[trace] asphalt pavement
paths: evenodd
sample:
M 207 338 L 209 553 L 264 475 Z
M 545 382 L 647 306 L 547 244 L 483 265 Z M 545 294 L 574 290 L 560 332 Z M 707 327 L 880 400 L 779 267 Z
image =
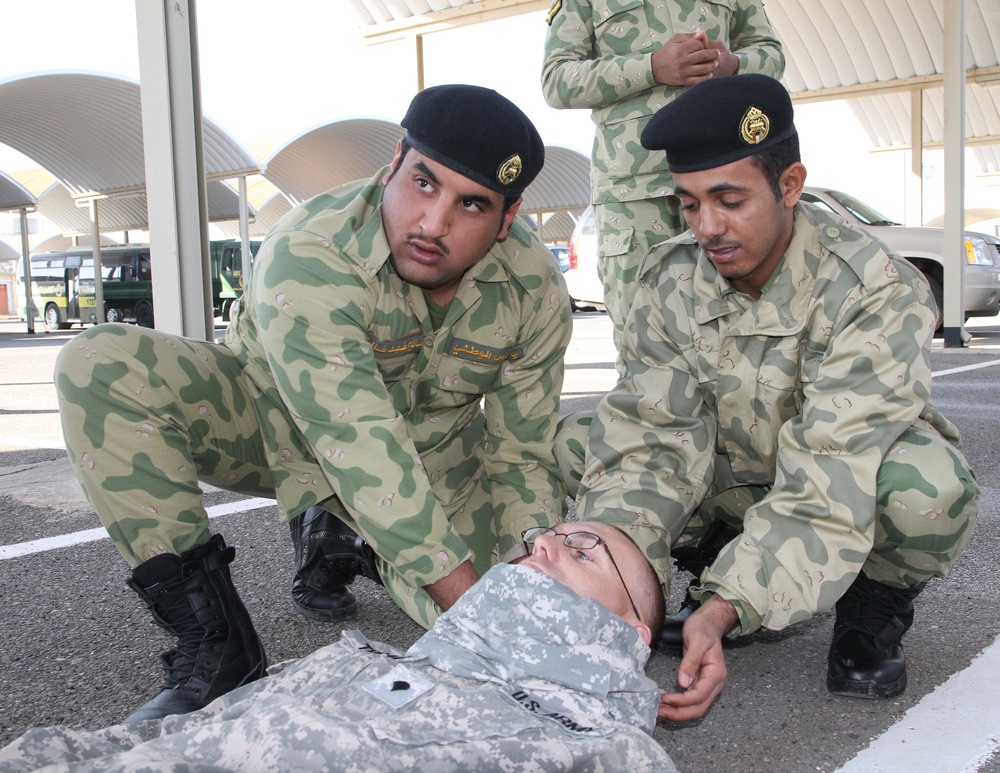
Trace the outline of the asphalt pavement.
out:
M 940 771 L 944 773 L 1000 773 L 1000 702 L 993 697 L 1000 678 L 1000 614 L 996 586 L 1000 533 L 998 472 L 1000 319 L 970 322 L 971 342 L 962 349 L 944 349 L 937 340 L 931 353 L 934 401 L 962 432 L 965 450 L 984 491 L 975 536 L 947 579 L 932 582 L 917 601 L 916 623 L 904 640 L 909 668 L 909 689 L 895 701 L 864 701 L 831 696 L 825 688 L 826 655 L 834 616 L 828 612 L 780 632 L 762 632 L 727 646 L 728 685 L 706 717 L 697 722 L 657 728 L 656 736 L 681 770 L 696 773 L 799 771 Z M 75 332 L 26 335 L 24 322 L 0 321 L 0 732 L 1 745 L 33 726 L 59 724 L 88 729 L 116 722 L 149 697 L 162 678 L 156 654 L 171 644 L 125 584 L 127 569 L 79 489 L 62 444 L 51 368 L 60 346 L 72 344 Z M 337 639 L 343 628 L 360 628 L 370 637 L 405 649 L 422 633 L 377 586 L 360 578 L 355 585 L 361 613 L 346 625 L 305 621 L 288 601 L 293 554 L 287 528 L 278 524 L 274 504 L 213 490 L 206 493 L 214 526 L 238 550 L 232 573 L 273 663 L 300 656 Z M 577 313 L 562 402 L 563 412 L 591 409 L 615 380 L 608 318 L 600 313 Z M 674 684 L 678 658 L 655 654 L 646 670 L 666 690 Z M 672 603 L 676 605 L 689 578 L 676 580 Z

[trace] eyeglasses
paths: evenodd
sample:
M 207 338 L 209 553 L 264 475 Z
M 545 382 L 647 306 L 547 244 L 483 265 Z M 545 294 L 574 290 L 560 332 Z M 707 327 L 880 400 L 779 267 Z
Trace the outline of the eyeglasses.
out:
M 642 622 L 640 614 L 633 600 L 627 585 L 605 540 L 592 533 L 583 531 L 562 534 L 551 528 L 543 527 L 535 527 L 522 532 L 522 537 L 526 550 L 530 555 L 536 538 L 543 536 L 557 536 L 563 538 L 563 544 L 571 548 L 579 550 L 590 550 L 599 546 L 603 546 L 620 580 L 629 600 L 632 610 L 638 620 Z

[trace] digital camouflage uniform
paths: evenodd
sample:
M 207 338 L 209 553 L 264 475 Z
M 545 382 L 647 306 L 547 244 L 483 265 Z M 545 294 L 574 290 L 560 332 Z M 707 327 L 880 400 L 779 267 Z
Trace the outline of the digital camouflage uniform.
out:
M 32 730 L 0 752 L 0 772 L 27 771 L 47 764 L 69 765 L 58 770 L 144 772 L 179 769 L 226 771 L 417 771 L 428 773 L 479 771 L 586 771 L 667 773 L 676 770 L 666 752 L 651 737 L 661 690 L 642 672 L 650 651 L 634 629 L 594 600 L 581 597 L 554 579 L 526 567 L 500 565 L 491 570 L 405 654 L 366 639 L 357 631 L 346 632 L 340 641 L 279 669 L 275 675 L 225 695 L 198 712 L 131 726 L 121 725 L 94 732 L 78 732 L 65 727 Z
M 615 0 L 555 0 L 550 13 L 542 76 L 543 93 L 548 104 L 559 109 L 591 109 L 596 129 L 592 155 L 591 179 L 601 278 L 605 286 L 606 309 L 613 323 L 616 348 L 621 352 L 622 333 L 636 292 L 638 267 L 648 248 L 686 230 L 663 152 L 644 150 L 638 138 L 651 116 L 686 88 L 655 83 L 650 57 L 674 35 L 703 29 L 710 39 L 723 41 L 739 60 L 738 73 L 756 72 L 780 78 L 784 70 L 784 55 L 760 0 L 675 0 L 619 2 Z
M 742 530 L 701 577 L 701 587 L 732 602 L 739 614 L 738 633 L 781 628 L 832 607 L 862 568 L 871 579 L 894 588 L 911 587 L 945 573 L 971 536 L 980 492 L 961 452 L 957 430 L 931 404 L 929 351 L 936 310 L 923 277 L 907 262 L 887 255 L 880 243 L 807 204 L 796 208 L 793 239 L 758 301 L 736 291 L 721 277 L 689 232 L 654 250 L 647 259 L 626 344 L 630 375 L 603 400 L 586 437 L 590 416 L 569 416 L 558 439 L 561 460 L 582 474 L 577 511 L 581 517 L 625 526 L 668 584 L 670 548 L 695 544 L 714 517 Z M 578 456 L 585 438 L 588 444 L 585 469 Z
M 422 290 L 404 282 L 392 268 L 381 216 L 382 171 L 371 179 L 324 193 L 289 212 L 262 243 L 241 305 L 228 329 L 225 345 L 189 340 L 126 325 L 100 326 L 80 334 L 60 355 L 56 375 L 67 446 L 86 492 L 119 549 L 133 567 L 161 552 L 182 553 L 210 538 L 198 480 L 243 493 L 276 497 L 284 521 L 321 502 L 363 536 L 381 556 L 380 569 L 389 590 L 409 615 L 429 626 L 438 610 L 421 587 L 444 577 L 470 556 L 480 575 L 503 553 L 520 548 L 520 533 L 530 526 L 555 524 L 563 509 L 565 493 L 551 452 L 572 318 L 564 283 L 547 249 L 519 223 L 466 273 L 440 329 L 433 330 Z

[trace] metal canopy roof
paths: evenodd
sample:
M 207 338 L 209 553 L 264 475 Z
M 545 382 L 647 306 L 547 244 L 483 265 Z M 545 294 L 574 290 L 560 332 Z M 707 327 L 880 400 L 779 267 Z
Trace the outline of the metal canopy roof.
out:
M 391 160 L 398 141 L 405 131 L 396 123 L 375 119 L 348 119 L 319 126 L 300 134 L 266 156 L 264 177 L 296 204 L 335 186 L 371 176 Z M 566 210 L 580 211 L 589 203 L 590 193 L 589 170 L 591 160 L 577 151 L 557 146 L 545 146 L 546 161 L 541 172 L 525 192 L 521 212 L 526 213 Z
M 923 136 L 924 148 L 939 146 L 943 139 L 944 0 L 766 0 L 767 14 L 785 48 L 786 68 L 783 80 L 796 101 L 846 99 L 875 148 L 909 146 L 911 103 L 907 91 L 924 89 Z M 967 143 L 985 172 L 1000 171 L 1000 4 L 996 0 L 966 0 L 966 64 L 968 71 L 966 130 Z M 548 9 L 550 0 L 349 0 L 362 27 L 361 32 L 371 43 L 433 32 L 519 13 Z
M 0 141 L 31 158 L 61 181 L 74 198 L 92 195 L 112 195 L 144 188 L 145 180 L 139 83 L 117 76 L 78 72 L 51 72 L 18 76 L 0 81 Z M 203 119 L 205 171 L 210 181 L 259 172 L 259 166 L 250 153 L 230 135 L 210 120 Z
M 32 207 L 36 204 L 36 200 L 32 193 L 25 188 L 18 182 L 0 171 L 0 211 L 5 211 Z

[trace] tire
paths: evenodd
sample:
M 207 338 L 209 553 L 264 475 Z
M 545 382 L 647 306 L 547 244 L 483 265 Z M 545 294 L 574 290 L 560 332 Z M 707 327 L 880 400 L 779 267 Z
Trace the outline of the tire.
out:
M 64 329 L 59 310 L 55 304 L 51 303 L 45 307 L 44 320 L 43 319 L 46 332 L 54 332 L 61 329 Z
M 942 331 L 944 321 L 943 302 L 943 291 L 941 282 L 932 276 L 925 275 L 925 278 L 929 285 L 931 292 L 937 307 L 937 317 L 934 329 L 935 333 Z
M 152 305 L 146 301 L 141 301 L 136 306 L 135 310 L 136 324 L 142 327 L 151 328 L 154 326 L 154 318 Z
M 120 322 L 124 322 L 124 312 L 120 309 L 111 307 L 106 310 L 106 321 L 110 323 Z
M 229 322 L 231 319 L 231 314 L 232 306 L 234 301 L 230 299 L 224 302 L 223 305 L 221 317 L 224 322 Z

